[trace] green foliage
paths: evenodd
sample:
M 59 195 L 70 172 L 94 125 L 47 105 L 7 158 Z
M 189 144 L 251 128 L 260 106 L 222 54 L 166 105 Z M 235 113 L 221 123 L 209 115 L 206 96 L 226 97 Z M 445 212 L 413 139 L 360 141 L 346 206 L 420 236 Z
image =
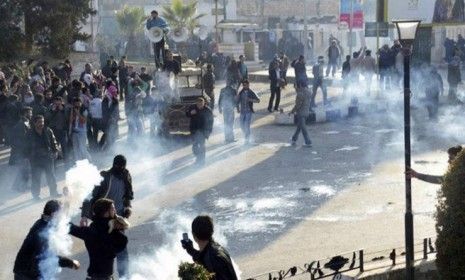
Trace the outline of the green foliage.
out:
M 463 279 L 465 272 L 465 259 L 463 255 L 465 251 L 465 151 L 462 151 L 453 162 L 450 166 L 448 172 L 446 173 L 442 187 L 438 194 L 439 201 L 437 207 L 436 220 L 437 242 L 436 240 L 437 254 L 436 262 L 439 273 L 443 279 Z
M 19 55 L 22 45 L 23 35 L 19 26 L 21 17 L 22 16 L 20 4 L 19 0 L 3 0 L 0 4 L 0 60 L 7 61 L 12 60 Z
M 143 24 L 146 18 L 144 9 L 140 7 L 134 7 L 124 6 L 122 10 L 118 11 L 116 14 L 116 19 L 118 24 L 119 30 L 127 36 L 134 36 L 138 32 L 143 31 Z
M 24 51 L 26 55 L 31 54 L 37 47 L 44 54 L 59 58 L 63 58 L 69 54 L 71 45 L 78 40 L 85 40 L 90 37 L 86 34 L 82 33 L 80 29 L 80 24 L 84 24 L 90 15 L 95 13 L 90 6 L 90 0 L 21 0 L 2 0 L 0 6 L 0 47 L 0 51 L 4 57 L 5 53 L 13 59 L 19 54 L 19 51 Z M 21 22 L 24 17 L 24 33 L 20 31 Z
M 184 27 L 188 29 L 192 33 L 195 28 L 199 26 L 199 19 L 206 15 L 204 14 L 197 14 L 197 9 L 198 1 L 190 1 L 186 4 L 184 4 L 183 0 L 172 0 L 172 4 L 164 6 L 162 15 L 168 23 L 172 28 L 177 28 Z
M 213 279 L 213 274 L 209 273 L 204 267 L 198 264 L 185 262 L 182 262 L 179 266 L 178 273 L 178 277 L 182 280 L 209 280 Z

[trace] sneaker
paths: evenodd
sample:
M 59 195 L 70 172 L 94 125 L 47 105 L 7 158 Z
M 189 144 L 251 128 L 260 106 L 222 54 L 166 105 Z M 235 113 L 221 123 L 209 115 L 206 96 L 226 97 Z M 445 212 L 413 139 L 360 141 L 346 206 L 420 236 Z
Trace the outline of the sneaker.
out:
M 312 146 L 312 144 L 310 143 L 306 144 L 304 144 L 303 147 L 307 148 L 311 148 Z
M 291 146 L 296 146 L 296 141 L 295 141 L 291 139 L 290 142 Z

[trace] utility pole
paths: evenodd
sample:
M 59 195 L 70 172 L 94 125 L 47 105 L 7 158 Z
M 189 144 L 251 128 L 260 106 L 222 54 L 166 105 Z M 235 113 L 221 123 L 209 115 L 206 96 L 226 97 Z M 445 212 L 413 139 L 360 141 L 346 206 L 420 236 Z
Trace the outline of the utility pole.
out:
M 353 19 L 354 5 L 354 0 L 350 0 L 350 7 L 349 24 L 349 39 L 350 37 L 349 44 L 349 54 L 352 55 L 353 49 Z
M 219 43 L 218 25 L 218 0 L 215 0 L 215 39 L 216 43 Z

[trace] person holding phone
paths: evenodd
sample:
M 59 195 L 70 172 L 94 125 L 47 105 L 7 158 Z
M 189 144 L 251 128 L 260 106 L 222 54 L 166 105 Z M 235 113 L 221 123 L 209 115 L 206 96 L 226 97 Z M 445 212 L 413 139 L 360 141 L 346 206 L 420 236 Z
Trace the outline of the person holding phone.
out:
M 188 239 L 188 234 L 184 232 L 181 242 L 182 246 L 193 259 L 197 263 L 205 267 L 210 273 L 214 273 L 214 280 L 236 280 L 238 279 L 229 254 L 226 249 L 213 240 L 214 227 L 212 218 L 207 215 L 200 215 L 195 218 L 192 223 L 192 232 L 194 239 L 198 246 L 199 250 L 194 249 L 192 240 Z

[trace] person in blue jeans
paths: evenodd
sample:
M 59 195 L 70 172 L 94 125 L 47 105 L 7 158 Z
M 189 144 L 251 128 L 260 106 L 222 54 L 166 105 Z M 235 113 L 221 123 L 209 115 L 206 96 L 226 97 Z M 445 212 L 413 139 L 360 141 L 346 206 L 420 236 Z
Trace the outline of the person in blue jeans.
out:
M 240 120 L 241 128 L 245 138 L 245 144 L 248 144 L 250 141 L 250 128 L 252 116 L 254 112 L 253 107 L 253 103 L 259 103 L 260 101 L 259 97 L 249 88 L 250 85 L 248 80 L 244 80 L 242 83 L 242 87 L 241 91 L 237 94 L 237 105 L 238 113 L 240 113 Z
M 296 98 L 295 105 L 288 115 L 295 114 L 295 118 L 297 127 L 295 132 L 291 139 L 291 145 L 295 146 L 299 136 L 301 131 L 304 138 L 304 147 L 311 147 L 311 142 L 306 126 L 306 120 L 309 116 L 310 112 L 311 94 L 310 90 L 306 87 L 296 87 L 297 93 Z

